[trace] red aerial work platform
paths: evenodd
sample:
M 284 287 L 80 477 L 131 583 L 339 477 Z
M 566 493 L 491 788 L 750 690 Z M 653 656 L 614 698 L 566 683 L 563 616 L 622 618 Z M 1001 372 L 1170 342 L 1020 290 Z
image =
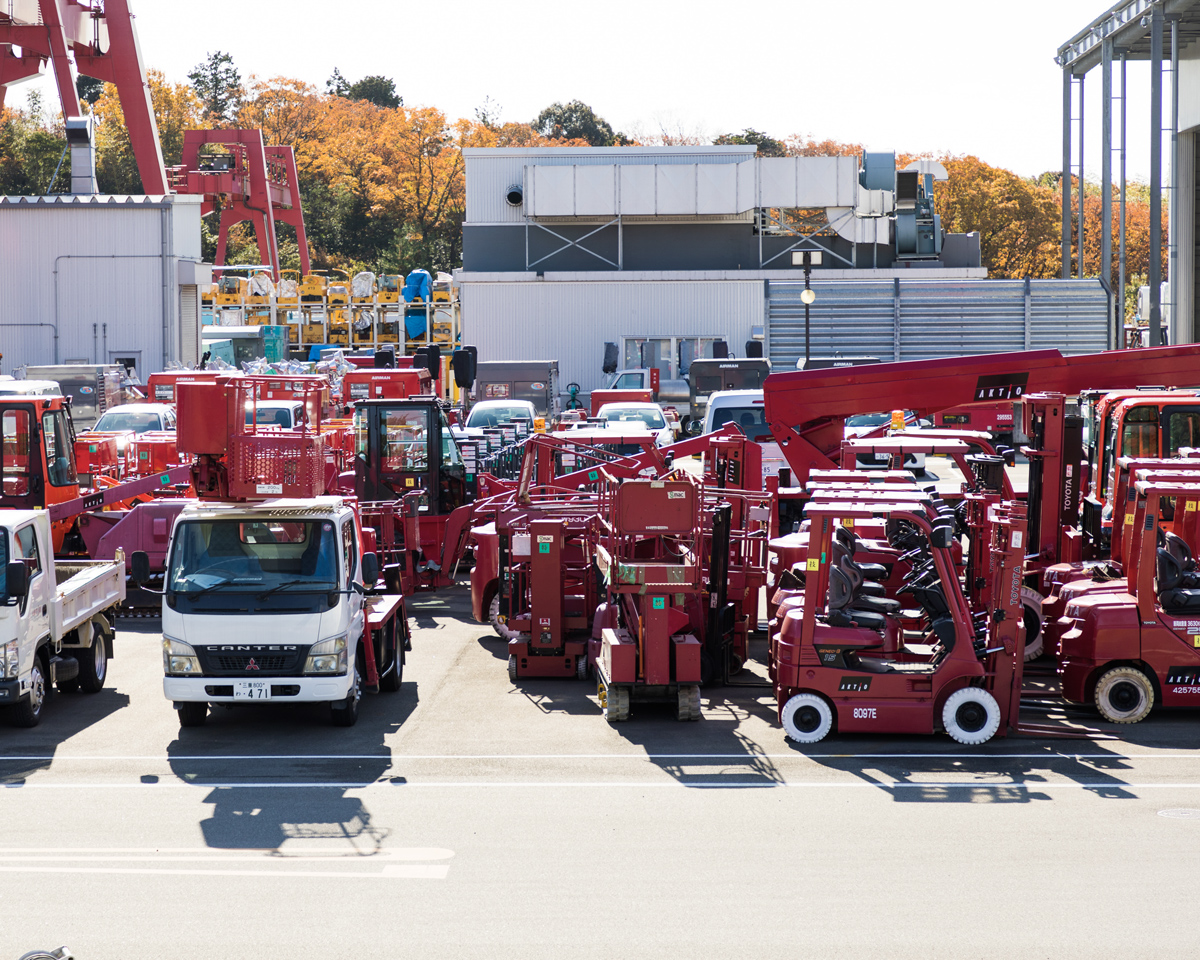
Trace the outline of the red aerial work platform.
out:
M 172 166 L 168 172 L 171 189 L 179 193 L 204 196 L 202 215 L 217 211 L 218 198 L 223 197 L 215 262 L 218 267 L 224 265 L 229 227 L 248 220 L 254 225 L 262 264 L 270 265 L 274 280 L 279 280 L 279 261 L 275 221 L 291 224 L 296 231 L 302 274 L 311 272 L 295 159 L 292 146 L 264 146 L 261 130 L 252 129 L 185 130 L 180 166 Z M 207 144 L 221 145 L 229 152 L 202 154 L 202 147 Z
M 145 194 L 162 195 L 168 192 L 163 160 L 147 81 L 128 0 L 107 0 L 102 4 L 82 0 L 11 0 L 0 5 L 0 108 L 4 105 L 6 86 L 41 75 L 48 60 L 56 78 L 64 118 L 82 116 L 75 82 L 77 73 L 115 84 Z

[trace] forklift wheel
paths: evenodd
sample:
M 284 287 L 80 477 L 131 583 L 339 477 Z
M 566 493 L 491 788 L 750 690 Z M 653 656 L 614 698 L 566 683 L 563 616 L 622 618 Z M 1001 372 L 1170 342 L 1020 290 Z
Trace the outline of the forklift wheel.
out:
M 1042 626 L 1042 596 L 1036 591 L 1028 587 L 1022 587 L 1020 591 L 1020 597 L 1023 607 L 1023 620 L 1026 632 L 1025 649 L 1025 661 L 1031 661 L 1041 656 L 1044 652 L 1044 632 Z
M 957 742 L 968 745 L 979 745 L 991 739 L 998 730 L 1000 721 L 1000 708 L 992 694 L 980 687 L 966 687 L 956 691 L 947 699 L 942 712 L 943 725 L 947 733 Z
M 682 721 L 697 721 L 701 719 L 701 702 L 699 686 L 694 684 L 680 684 L 677 693 L 677 720 Z
M 1145 718 L 1151 711 L 1155 698 L 1154 688 L 1148 677 L 1140 670 L 1134 667 L 1123 666 L 1110 669 L 1101 676 L 1095 687 L 1095 700 L 1098 710 L 1105 719 L 1115 723 L 1135 723 Z
M 576 669 L 576 678 L 585 682 L 588 678 L 590 673 L 588 658 L 586 654 L 577 658 Z
M 515 655 L 510 655 L 508 659 L 508 675 L 511 682 L 515 683 L 518 677 L 518 670 L 517 659 Z
M 830 732 L 833 722 L 833 713 L 828 703 L 820 696 L 805 693 L 792 696 L 784 705 L 781 716 L 782 722 L 788 738 L 800 743 L 815 743 L 820 741 Z

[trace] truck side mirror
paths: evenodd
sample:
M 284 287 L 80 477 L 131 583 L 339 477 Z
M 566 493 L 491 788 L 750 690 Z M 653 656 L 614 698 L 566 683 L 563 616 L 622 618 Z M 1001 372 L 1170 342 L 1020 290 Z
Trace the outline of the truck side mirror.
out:
M 604 350 L 602 366 L 602 372 L 607 375 L 615 373 L 618 367 L 618 358 L 619 356 L 617 344 L 612 342 L 606 342 L 604 345 Z
M 29 584 L 29 569 L 23 561 L 15 560 L 7 563 L 5 570 L 5 592 L 8 597 L 19 600 L 27 597 Z
M 464 349 L 454 350 L 451 356 L 451 364 L 456 385 L 463 390 L 468 390 L 473 386 L 476 375 L 476 359 L 473 352 Z
M 149 558 L 147 552 L 138 550 L 132 553 L 131 558 L 131 575 L 132 579 L 136 584 L 140 584 L 144 583 L 150 579 L 150 569 Z
M 369 588 L 373 586 L 378 581 L 380 573 L 380 567 L 377 554 L 373 552 L 366 552 L 362 558 L 362 577 L 364 585 Z

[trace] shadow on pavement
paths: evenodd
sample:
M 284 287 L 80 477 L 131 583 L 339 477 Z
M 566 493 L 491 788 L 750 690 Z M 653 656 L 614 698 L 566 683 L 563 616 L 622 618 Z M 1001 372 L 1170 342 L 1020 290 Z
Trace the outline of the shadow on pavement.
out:
M 391 829 L 376 825 L 363 801 L 346 793 L 384 779 L 393 764 L 384 739 L 402 726 L 418 705 L 416 683 L 406 682 L 398 692 L 367 695 L 361 703 L 358 723 L 352 728 L 332 728 L 324 705 L 240 707 L 227 711 L 217 707 L 204 727 L 183 729 L 167 749 L 170 766 L 177 778 L 200 787 L 212 786 L 204 801 L 213 805 L 212 816 L 199 824 L 206 844 L 212 848 L 269 850 L 282 854 L 286 843 L 289 851 L 315 849 L 326 855 L 365 856 L 378 852 Z

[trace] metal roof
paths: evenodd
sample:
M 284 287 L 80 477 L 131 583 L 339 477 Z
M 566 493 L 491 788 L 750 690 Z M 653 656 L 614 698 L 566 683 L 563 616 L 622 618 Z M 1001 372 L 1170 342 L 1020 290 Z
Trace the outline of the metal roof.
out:
M 1082 75 L 1102 61 L 1102 40 L 1112 37 L 1118 56 L 1122 53 L 1131 60 L 1148 60 L 1150 56 L 1150 14 L 1155 6 L 1160 7 L 1167 18 L 1178 17 L 1180 47 L 1186 47 L 1200 38 L 1200 0 L 1120 0 L 1059 48 L 1056 62 L 1076 75 Z M 1164 57 L 1169 58 L 1169 23 L 1164 33 Z
M 202 198 L 176 194 L 158 195 L 86 195 L 58 194 L 39 196 L 0 196 L 0 206 L 159 206 L 167 204 L 185 204 L 202 202 Z
M 614 158 L 630 157 L 711 154 L 715 155 L 750 156 L 756 155 L 757 147 L 752 145 L 689 145 L 672 147 L 666 146 L 597 147 L 587 146 L 565 147 L 463 148 L 462 153 L 465 158 L 486 157 L 527 157 L 550 156 L 555 157 L 580 156 Z

